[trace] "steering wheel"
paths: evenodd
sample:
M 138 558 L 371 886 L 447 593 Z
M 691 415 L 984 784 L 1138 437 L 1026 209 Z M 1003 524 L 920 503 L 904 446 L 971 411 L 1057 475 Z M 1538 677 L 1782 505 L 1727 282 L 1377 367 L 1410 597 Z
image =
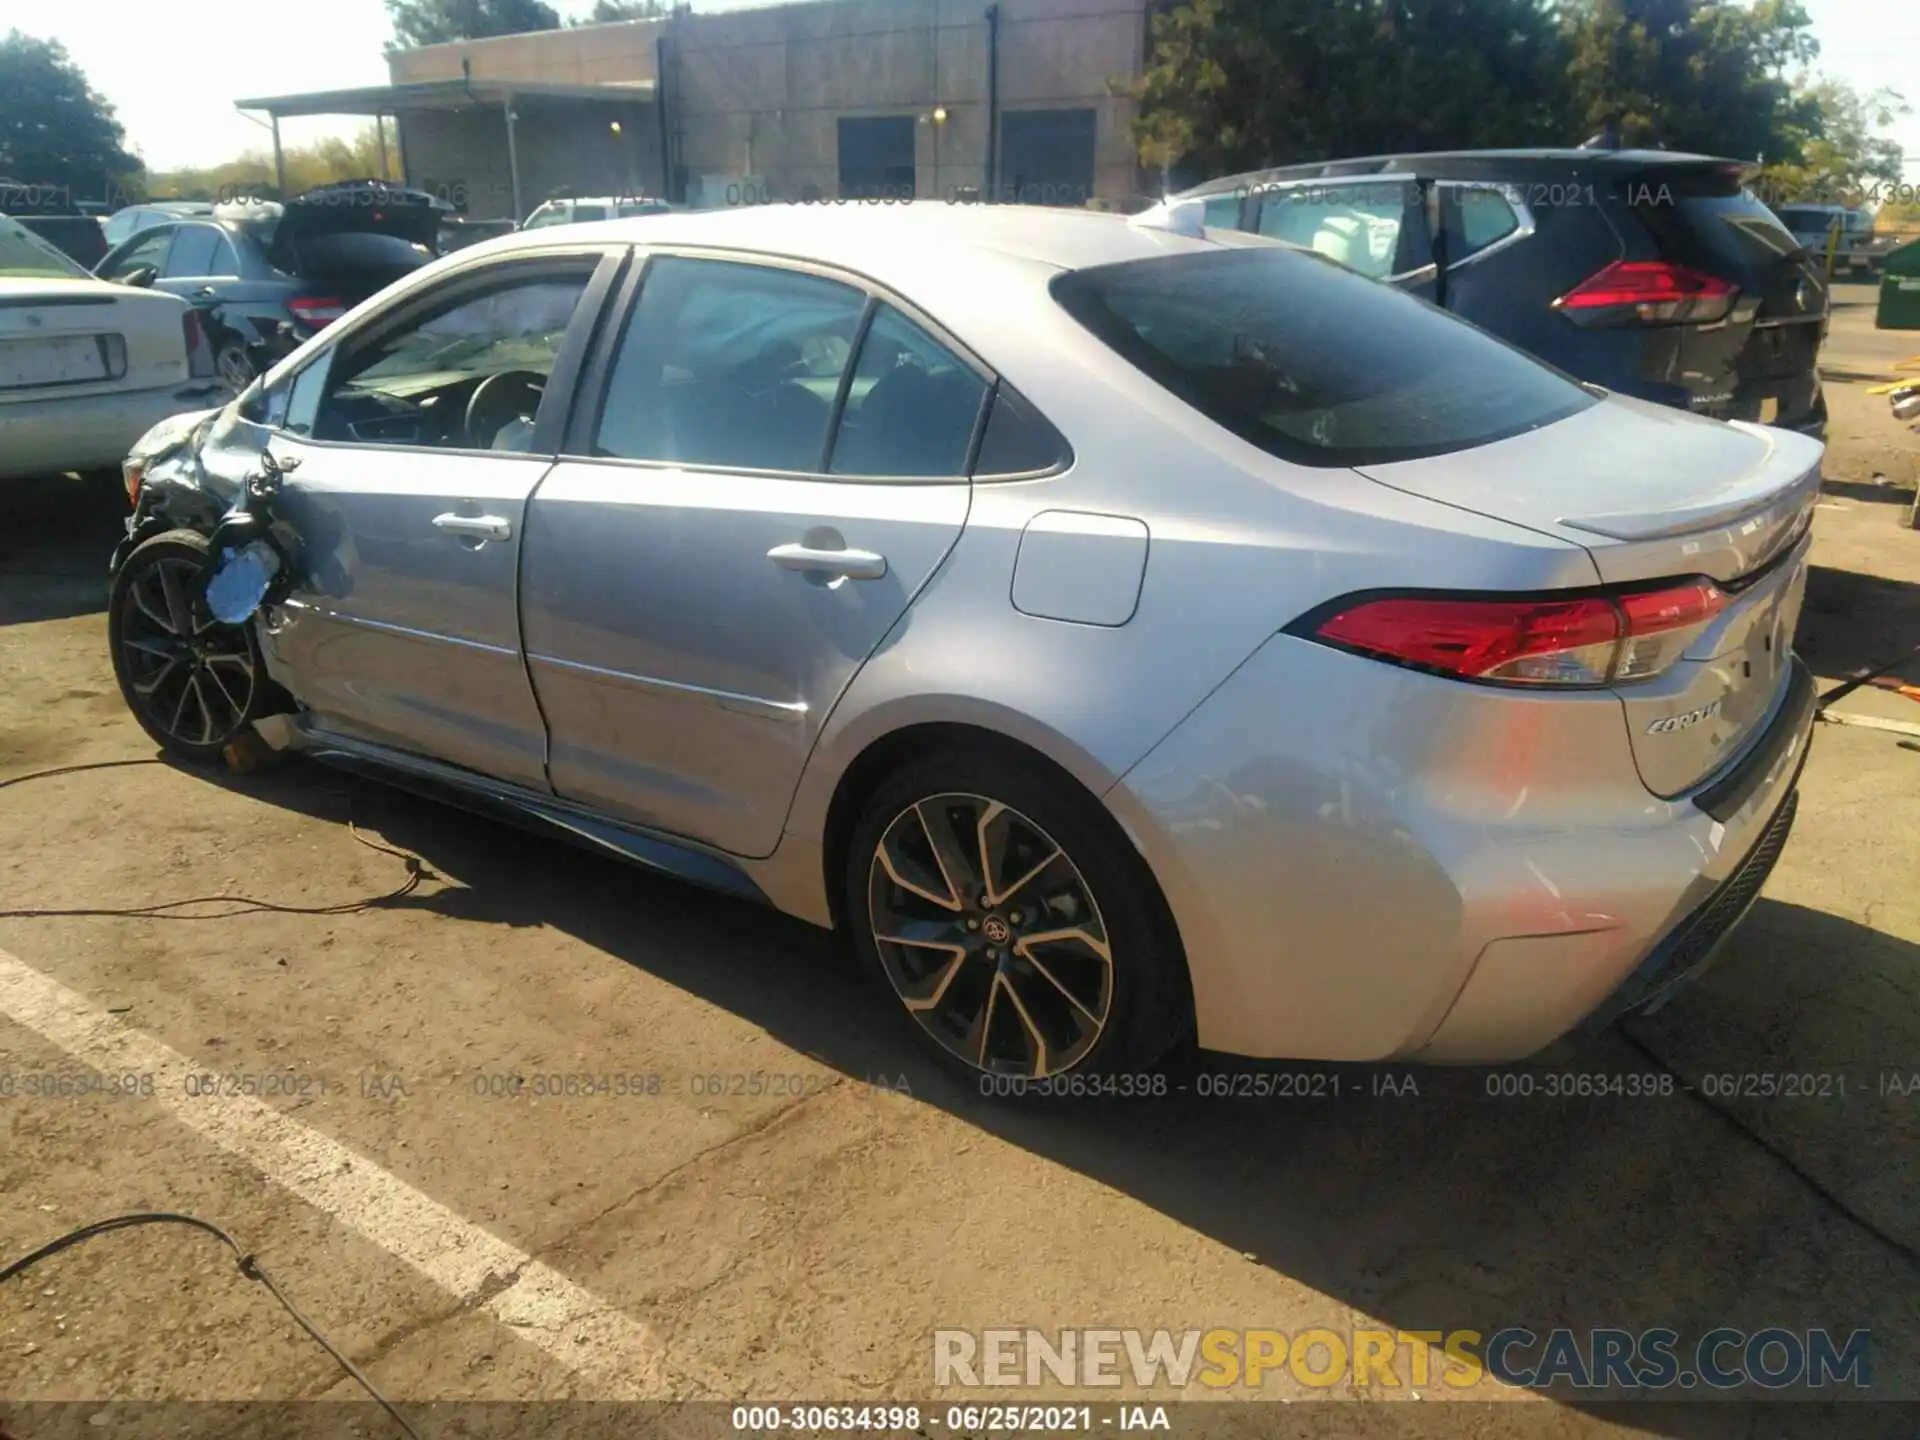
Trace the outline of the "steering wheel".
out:
M 545 377 L 535 371 L 511 370 L 492 375 L 480 383 L 471 394 L 462 420 L 465 442 L 472 448 L 490 449 L 499 431 L 513 421 L 524 419 L 531 425 L 544 395 Z

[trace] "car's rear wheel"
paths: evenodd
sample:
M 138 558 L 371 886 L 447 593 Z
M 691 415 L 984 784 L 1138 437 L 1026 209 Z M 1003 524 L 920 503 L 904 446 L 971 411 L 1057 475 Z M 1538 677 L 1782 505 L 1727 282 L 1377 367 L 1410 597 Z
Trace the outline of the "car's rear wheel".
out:
M 272 710 L 278 693 L 268 677 L 251 625 L 227 626 L 215 620 L 204 602 L 211 564 L 207 539 L 192 531 L 178 530 L 150 538 L 134 549 L 112 579 L 108 625 L 113 664 L 125 700 L 142 727 L 169 755 L 204 764 L 218 759 L 227 745 L 249 731 L 253 721 Z
M 236 338 L 229 337 L 219 344 L 214 357 L 216 371 L 223 384 L 236 393 L 244 391 L 257 376 L 258 370 L 245 344 Z
M 920 1039 L 945 1063 L 978 1077 L 1143 1074 L 1192 1029 L 1184 958 L 1151 876 L 1111 819 L 1073 781 L 1023 757 L 953 751 L 905 766 L 880 785 L 862 809 L 849 850 L 844 913 L 856 944 L 902 1003 Z

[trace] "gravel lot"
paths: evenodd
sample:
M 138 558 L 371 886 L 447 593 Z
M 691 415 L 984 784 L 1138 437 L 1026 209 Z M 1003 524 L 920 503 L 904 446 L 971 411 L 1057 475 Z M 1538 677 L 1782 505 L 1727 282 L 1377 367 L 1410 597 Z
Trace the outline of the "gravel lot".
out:
M 1486 1071 L 1419 1072 L 1417 1094 L 1374 1095 L 1371 1071 L 1344 1071 L 1338 1100 L 1200 1099 L 1001 1109 L 927 1068 L 831 940 L 796 923 L 304 763 L 249 775 L 184 773 L 159 763 L 86 771 L 0 789 L 0 1074 L 19 1077 L 0 1115 L 0 1260 L 97 1217 L 144 1209 L 192 1212 L 230 1230 L 384 1391 L 402 1403 L 637 1398 L 935 1402 L 929 1331 L 992 1326 L 1443 1330 L 1766 1327 L 1872 1331 L 1872 1395 L 1920 1401 L 1920 755 L 1885 731 L 1826 725 L 1815 739 L 1796 833 L 1760 904 L 1709 978 L 1659 1014 L 1572 1061 L 1591 1072 L 1832 1076 L 1815 1098 L 1487 1098 Z M 152 1227 L 99 1239 L 0 1289 L 0 1412 L 19 1434 L 116 1432 L 104 1402 L 355 1399 L 336 1367 L 208 1237 Z M 0 782 L 48 767 L 152 756 L 113 686 L 100 605 L 122 499 L 73 481 L 12 488 L 0 557 Z M 1823 680 L 1920 642 L 1920 542 L 1897 489 L 1920 446 L 1863 387 L 1920 339 L 1873 333 L 1865 287 L 1847 287 L 1829 351 L 1836 433 L 1801 644 Z M 1636 1412 L 1507 1392 L 1514 1405 L 1318 1406 L 1311 1434 L 1914 1434 L 1912 1411 L 1695 1403 Z M 73 1056 L 156 1080 L 152 1094 L 27 1095 L 26 1077 L 85 1074 Z M 1306 1420 L 1300 1405 L 1181 1415 L 1182 1429 L 1260 1432 Z M 514 1434 L 607 1434 L 605 1413 L 563 1406 L 519 1416 Z M 1410 1399 L 1412 1389 L 1307 1388 L 1282 1370 L 1260 1392 L 1266 1399 Z M 259 1414 L 180 1410 L 192 1433 L 261 1433 Z M 1846 708 L 1920 722 L 1912 699 L 1877 690 Z M 236 1104 L 198 1077 L 281 1077 Z M 355 841 L 364 838 L 419 856 L 429 873 L 406 895 L 404 861 Z M 250 898 L 145 916 L 112 914 L 204 895 Z M 320 1433 L 317 1410 L 275 1413 L 274 1434 Z M 377 1411 L 354 1408 L 358 1434 L 388 1434 Z M 1497 1398 L 1433 1385 L 1422 1402 Z M 474 1413 L 428 1410 L 452 1434 Z M 71 1413 L 19 1405 L 89 1401 Z

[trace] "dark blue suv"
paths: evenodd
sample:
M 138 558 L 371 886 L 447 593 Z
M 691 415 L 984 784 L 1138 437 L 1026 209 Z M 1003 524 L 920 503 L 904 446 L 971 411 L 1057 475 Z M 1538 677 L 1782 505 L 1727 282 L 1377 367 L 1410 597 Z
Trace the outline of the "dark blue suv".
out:
M 1819 263 L 1747 188 L 1758 168 L 1743 162 L 1659 151 L 1573 149 L 1412 154 L 1285 167 L 1214 180 L 1172 198 L 1200 203 L 1206 227 L 1251 231 L 1318 251 L 1357 271 L 1412 291 L 1575 376 L 1611 390 L 1718 418 L 1755 420 L 1824 437 L 1827 415 L 1815 361 L 1828 324 L 1827 282 Z

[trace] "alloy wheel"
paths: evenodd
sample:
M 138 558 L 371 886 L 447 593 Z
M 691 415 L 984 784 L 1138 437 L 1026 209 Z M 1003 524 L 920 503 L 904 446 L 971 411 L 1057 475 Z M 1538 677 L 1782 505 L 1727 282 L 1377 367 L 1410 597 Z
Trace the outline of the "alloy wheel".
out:
M 219 743 L 241 728 L 253 702 L 259 676 L 246 630 L 217 622 L 205 606 L 205 567 L 187 558 L 164 556 L 152 560 L 127 586 L 122 603 L 120 642 L 131 691 L 155 727 L 184 745 L 207 746 Z
M 1068 1071 L 1086 1057 L 1105 1030 L 1113 1003 L 1114 973 L 1108 934 L 1093 894 L 1078 866 L 1041 827 L 1016 810 L 984 795 L 950 793 L 926 797 L 900 811 L 882 833 L 869 867 L 869 916 L 876 948 L 889 981 L 916 1022 L 952 1055 L 981 1072 L 1036 1077 Z
M 216 370 L 222 382 L 236 393 L 243 391 L 251 384 L 257 373 L 255 366 L 244 348 L 236 343 L 221 347 L 215 358 Z

